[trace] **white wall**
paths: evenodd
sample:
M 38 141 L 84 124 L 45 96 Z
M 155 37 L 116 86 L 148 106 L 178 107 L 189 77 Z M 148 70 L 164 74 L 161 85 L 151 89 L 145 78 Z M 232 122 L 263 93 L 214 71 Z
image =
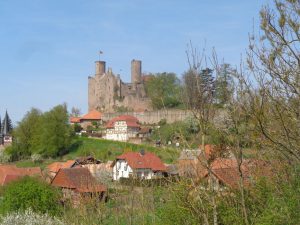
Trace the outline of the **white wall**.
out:
M 133 174 L 133 172 L 132 168 L 129 166 L 125 160 L 117 160 L 113 168 L 113 180 L 118 180 L 122 177 L 127 178 L 129 178 L 130 175 L 133 175 L 140 178 L 147 179 L 152 179 L 154 176 L 155 175 L 151 169 L 136 169 Z
M 118 180 L 121 178 L 119 177 L 129 178 L 129 175 L 133 172 L 131 168 L 127 163 L 125 160 L 117 160 L 117 161 L 114 166 L 113 169 L 113 180 Z
M 114 128 L 110 128 L 106 129 L 106 134 L 105 139 L 119 141 L 128 141 L 128 139 L 132 137 L 136 137 L 138 130 L 137 128 L 133 128 L 127 127 L 127 123 L 124 121 L 116 121 L 114 125 Z

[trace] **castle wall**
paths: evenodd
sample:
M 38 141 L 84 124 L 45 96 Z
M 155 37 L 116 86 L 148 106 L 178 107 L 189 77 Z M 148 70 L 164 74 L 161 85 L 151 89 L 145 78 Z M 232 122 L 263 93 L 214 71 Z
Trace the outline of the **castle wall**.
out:
M 88 80 L 88 104 L 89 108 L 88 110 L 90 111 L 94 109 L 95 109 L 96 105 L 96 99 L 95 86 L 96 82 L 94 78 L 93 77 L 89 77 Z
M 103 121 L 108 121 L 115 117 L 122 115 L 128 115 L 135 116 L 140 122 L 141 123 L 145 123 L 152 124 L 157 123 L 163 119 L 166 119 L 167 123 L 172 123 L 177 121 L 181 121 L 193 115 L 190 111 L 170 109 L 168 110 L 147 111 L 145 112 L 138 112 L 108 113 L 104 113 L 102 117 Z
M 89 111 L 94 109 L 98 110 L 102 112 L 115 112 L 118 107 L 124 107 L 130 110 L 141 111 L 148 110 L 152 110 L 150 98 L 147 98 L 144 85 L 141 81 L 141 61 L 137 60 L 132 60 L 132 77 L 133 83 L 127 84 L 122 82 L 119 76 L 115 76 L 110 68 L 105 72 L 105 61 L 96 61 L 96 67 L 95 76 L 89 77 L 88 86 L 88 105 Z

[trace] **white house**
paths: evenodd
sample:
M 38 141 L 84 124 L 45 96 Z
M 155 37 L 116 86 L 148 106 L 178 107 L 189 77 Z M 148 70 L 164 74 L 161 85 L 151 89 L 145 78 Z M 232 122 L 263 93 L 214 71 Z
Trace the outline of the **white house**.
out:
M 127 141 L 131 138 L 136 138 L 139 132 L 140 128 L 140 126 L 137 118 L 129 115 L 123 115 L 116 117 L 109 121 L 106 125 L 106 134 L 105 139 L 111 140 L 122 141 Z
M 131 177 L 143 179 L 151 179 L 155 178 L 162 177 L 164 172 L 166 172 L 166 167 L 160 159 L 160 158 L 153 153 L 141 151 L 142 152 L 130 152 L 124 153 L 116 158 L 113 164 L 113 180 L 118 180 L 123 177 L 123 178 L 127 178 Z

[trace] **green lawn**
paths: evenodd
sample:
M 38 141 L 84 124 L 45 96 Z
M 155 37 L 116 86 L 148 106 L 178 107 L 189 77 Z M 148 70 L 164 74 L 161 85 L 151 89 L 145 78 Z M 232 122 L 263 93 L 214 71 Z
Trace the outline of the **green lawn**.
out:
M 154 152 L 166 163 L 172 163 L 177 159 L 179 155 L 179 150 L 172 148 L 159 148 L 147 145 L 140 145 L 123 142 L 113 141 L 101 139 L 96 139 L 84 137 L 78 137 L 77 141 L 71 148 L 69 153 L 64 156 L 63 155 L 63 159 L 73 159 L 77 157 L 86 156 L 92 156 L 98 159 L 105 161 L 110 160 L 114 160 L 116 156 L 121 155 L 124 151 L 140 151 L 142 148 L 146 151 Z
M 179 150 L 174 148 L 169 148 L 155 147 L 148 145 L 142 145 L 134 144 L 123 142 L 113 141 L 101 139 L 97 139 L 84 137 L 78 137 L 66 155 L 52 159 L 46 159 L 40 162 L 34 162 L 30 159 L 14 162 L 19 167 L 40 167 L 43 169 L 49 164 L 56 161 L 65 161 L 69 159 L 75 159 L 79 157 L 88 156 L 92 156 L 102 161 L 113 160 L 119 155 L 126 151 L 139 151 L 143 149 L 146 151 L 154 152 L 166 163 L 171 163 L 175 162 L 179 155 Z

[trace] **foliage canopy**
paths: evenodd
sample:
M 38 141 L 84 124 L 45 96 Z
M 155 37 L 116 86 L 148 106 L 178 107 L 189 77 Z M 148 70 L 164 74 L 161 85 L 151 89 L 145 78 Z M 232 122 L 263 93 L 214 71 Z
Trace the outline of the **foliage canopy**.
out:
M 11 183 L 4 187 L 2 194 L 2 200 L 0 206 L 0 210 L 2 213 L 6 213 L 21 210 L 21 211 L 31 208 L 34 212 L 48 213 L 52 215 L 56 215 L 60 213 L 61 209 L 59 202 L 60 195 L 58 191 L 44 182 L 35 178 L 27 177 L 27 176 L 19 180 Z

